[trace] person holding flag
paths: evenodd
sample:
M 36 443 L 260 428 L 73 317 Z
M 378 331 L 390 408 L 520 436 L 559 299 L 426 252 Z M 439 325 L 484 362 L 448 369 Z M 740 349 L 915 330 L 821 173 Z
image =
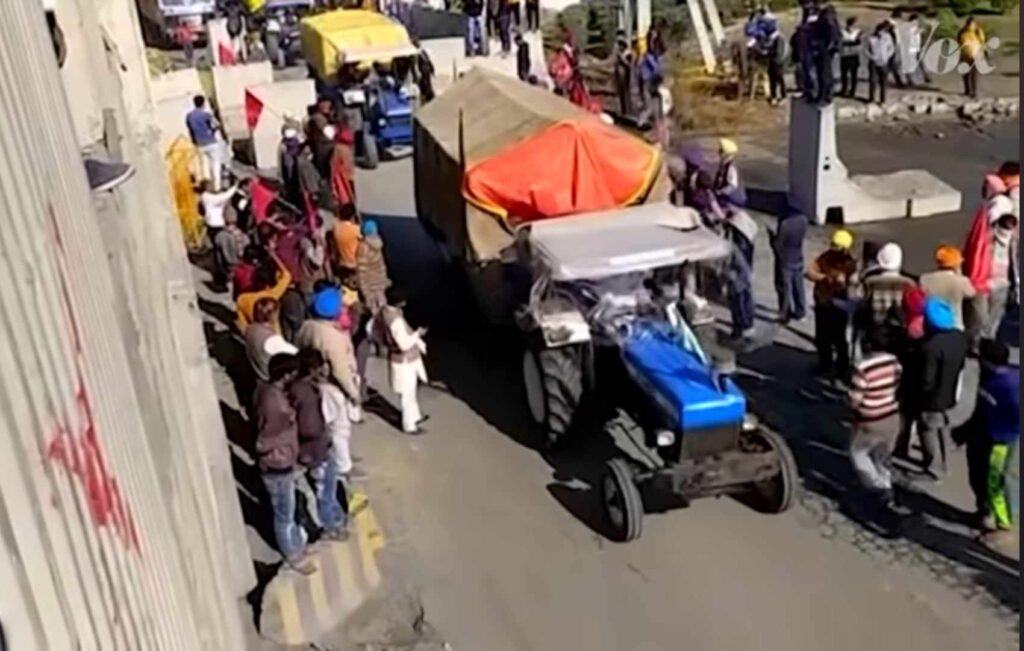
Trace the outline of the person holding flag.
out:
M 963 265 L 964 273 L 970 280 L 977 293 L 970 306 L 967 329 L 972 351 L 976 351 L 981 338 L 996 338 L 1003 316 L 1010 301 L 1019 302 L 1019 220 L 1012 200 L 1006 194 L 997 194 L 982 204 L 975 216 L 965 244 Z

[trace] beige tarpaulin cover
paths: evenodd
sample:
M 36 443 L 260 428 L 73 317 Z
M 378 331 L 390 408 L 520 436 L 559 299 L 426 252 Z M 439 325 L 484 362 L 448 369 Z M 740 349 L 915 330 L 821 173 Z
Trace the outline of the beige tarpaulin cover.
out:
M 477 262 L 496 260 L 513 242 L 513 235 L 502 222 L 466 203 L 462 195 L 459 125 L 461 111 L 463 126 L 463 144 L 466 166 L 489 157 L 563 120 L 589 114 L 547 90 L 526 84 L 515 78 L 475 67 L 445 92 L 417 112 L 414 125 L 415 156 L 414 161 L 416 203 L 419 217 L 444 235 L 449 255 Z M 668 192 L 667 174 L 662 170 L 647 200 L 664 199 Z

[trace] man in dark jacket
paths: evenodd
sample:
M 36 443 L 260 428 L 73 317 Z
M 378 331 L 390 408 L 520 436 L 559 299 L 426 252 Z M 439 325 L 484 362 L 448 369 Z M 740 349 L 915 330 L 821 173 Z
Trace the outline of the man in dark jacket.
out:
M 339 503 L 337 496 L 338 468 L 335 456 L 331 453 L 332 441 L 327 431 L 322 404 L 322 396 L 319 385 L 327 380 L 326 361 L 319 351 L 309 348 L 298 353 L 299 375 L 288 388 L 289 398 L 296 412 L 299 450 L 298 461 L 305 469 L 316 498 L 320 526 L 324 529 L 323 539 L 342 541 L 347 539 L 346 516 Z
M 486 29 L 484 13 L 484 0 L 463 0 L 463 12 L 466 17 L 465 48 L 465 55 L 469 57 L 478 55 L 487 56 L 489 48 L 489 36 Z
M 955 317 L 949 305 L 941 299 L 931 297 L 926 300 L 924 311 L 926 335 L 921 345 L 920 415 L 917 424 L 923 450 L 922 466 L 925 476 L 933 480 L 940 480 L 946 474 L 946 444 L 950 434 L 950 422 L 949 413 L 957 404 L 959 379 L 967 354 L 967 341 L 965 335 L 955 327 Z
M 814 73 L 816 80 L 816 94 L 811 100 L 824 105 L 832 102 L 834 82 L 833 68 L 834 60 L 841 41 L 841 31 L 835 9 L 831 4 L 826 4 L 820 11 L 814 25 L 811 38 L 814 62 Z
M 775 259 L 774 271 L 780 322 L 785 323 L 791 320 L 802 320 L 806 314 L 806 301 L 804 279 L 804 256 L 803 245 L 808 225 L 808 218 L 800 212 L 789 211 L 780 218 L 776 229 L 770 233 L 770 241 Z
M 256 449 L 259 465 L 271 504 L 276 543 L 288 567 L 303 574 L 312 574 L 315 570 L 315 565 L 303 561 L 306 549 L 306 534 L 296 521 L 296 504 L 295 493 L 299 447 L 296 413 L 289 399 L 287 388 L 298 372 L 298 360 L 294 355 L 278 354 L 271 358 L 268 364 L 268 381 L 259 381 L 254 397 L 255 420 L 257 427 Z
M 515 37 L 517 64 L 517 76 L 520 81 L 527 82 L 530 76 L 530 71 L 532 66 L 531 61 L 529 45 L 526 41 L 521 33 L 517 32 Z

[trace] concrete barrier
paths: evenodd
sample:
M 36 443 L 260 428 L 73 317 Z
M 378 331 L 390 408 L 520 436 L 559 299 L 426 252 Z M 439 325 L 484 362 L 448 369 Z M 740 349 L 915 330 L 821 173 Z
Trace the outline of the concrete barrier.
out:
M 315 91 L 313 79 L 285 81 L 254 85 L 248 88 L 249 92 L 264 105 L 258 120 L 251 134 L 256 166 L 261 170 L 271 170 L 277 167 L 278 161 L 277 156 L 281 130 L 285 115 L 290 114 L 300 119 L 306 114 L 307 107 L 315 101 Z
M 214 66 L 212 70 L 215 99 L 225 133 L 229 139 L 243 139 L 249 137 L 249 130 L 245 116 L 245 90 L 248 88 L 273 83 L 273 74 L 271 64 L 267 62 L 254 63 L 229 66 Z
M 516 77 L 516 55 L 514 42 L 512 51 L 507 57 L 500 54 L 500 45 L 496 39 L 490 39 L 490 55 L 485 57 L 465 57 L 465 40 L 461 37 L 442 38 L 421 40 L 420 45 L 428 53 L 435 67 L 435 86 L 438 93 L 442 92 L 460 75 L 475 67 L 479 67 L 512 77 Z M 529 46 L 532 64 L 531 69 L 540 78 L 547 77 L 541 35 L 537 33 L 525 33 L 524 37 Z
M 793 207 L 804 212 L 811 221 L 820 224 L 831 222 L 848 224 L 902 218 L 914 218 L 958 211 L 963 203 L 960 192 L 925 170 L 904 170 L 889 174 L 851 176 L 839 156 L 835 133 L 836 115 L 835 105 L 819 106 L 794 100 L 791 104 L 789 148 L 789 201 Z

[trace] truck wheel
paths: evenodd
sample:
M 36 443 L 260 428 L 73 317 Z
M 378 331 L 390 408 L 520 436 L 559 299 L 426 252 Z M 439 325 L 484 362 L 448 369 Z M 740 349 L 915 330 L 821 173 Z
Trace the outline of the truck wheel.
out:
M 634 481 L 632 469 L 625 460 L 616 458 L 609 461 L 602 482 L 602 494 L 604 509 L 613 536 L 617 541 L 628 542 L 636 539 L 641 535 L 644 509 L 641 495 Z
M 364 129 L 361 133 L 363 156 L 363 167 L 370 170 L 375 169 L 379 166 L 380 157 L 376 139 L 369 131 Z
M 797 464 L 789 447 L 782 437 L 770 430 L 759 428 L 746 435 L 752 438 L 751 442 L 765 451 L 770 450 L 777 455 L 779 462 L 779 472 L 774 476 L 767 479 L 752 483 L 749 491 L 750 505 L 759 512 L 775 514 L 785 512 L 799 496 L 799 478 Z
M 546 434 L 545 446 L 549 449 L 555 446 L 570 431 L 583 391 L 583 381 L 578 349 L 573 345 L 558 348 L 537 350 L 529 349 L 524 353 L 523 368 L 523 377 L 528 407 L 535 423 L 544 427 Z

